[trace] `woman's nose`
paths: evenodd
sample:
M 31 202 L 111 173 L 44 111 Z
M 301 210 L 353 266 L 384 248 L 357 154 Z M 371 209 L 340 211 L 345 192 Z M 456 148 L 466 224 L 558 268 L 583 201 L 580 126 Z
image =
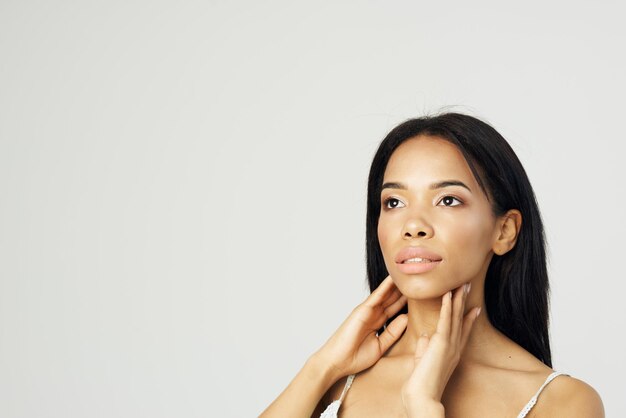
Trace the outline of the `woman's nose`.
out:
M 418 238 L 431 238 L 434 234 L 433 228 L 423 220 L 413 219 L 406 222 L 403 229 L 403 238 L 407 239 Z

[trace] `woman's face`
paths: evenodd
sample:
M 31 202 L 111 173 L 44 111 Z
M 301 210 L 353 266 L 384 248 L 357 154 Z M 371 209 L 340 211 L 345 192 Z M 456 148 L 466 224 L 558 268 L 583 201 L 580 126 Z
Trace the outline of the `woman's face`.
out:
M 451 143 L 436 137 L 420 135 L 405 141 L 394 151 L 388 163 L 384 174 L 378 230 L 379 241 L 387 269 L 401 292 L 409 298 L 418 299 L 438 297 L 468 281 L 476 283 L 483 280 L 493 253 L 492 247 L 498 235 L 496 219 L 492 212 L 490 204 L 475 179 L 461 152 Z M 418 247 L 436 254 L 432 258 L 442 260 L 425 264 L 399 263 L 397 259 L 400 251 L 409 247 Z

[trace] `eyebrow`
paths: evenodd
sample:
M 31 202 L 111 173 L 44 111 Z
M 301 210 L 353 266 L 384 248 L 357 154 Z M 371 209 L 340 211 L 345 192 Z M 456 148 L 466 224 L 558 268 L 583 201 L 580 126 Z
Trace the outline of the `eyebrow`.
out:
M 446 180 L 433 183 L 428 187 L 433 190 L 451 186 L 460 186 L 465 188 L 472 193 L 471 189 L 464 183 L 458 180 Z M 408 190 L 408 187 L 404 183 L 398 182 L 387 182 L 382 185 L 382 189 L 388 188 L 397 189 Z

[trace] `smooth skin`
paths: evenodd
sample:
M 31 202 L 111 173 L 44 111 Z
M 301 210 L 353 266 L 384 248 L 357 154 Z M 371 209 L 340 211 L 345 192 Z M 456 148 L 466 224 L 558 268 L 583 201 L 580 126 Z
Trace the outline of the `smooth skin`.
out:
M 415 368 L 403 387 L 401 392 L 404 407 L 409 417 L 426 417 L 445 416 L 445 409 L 441 403 L 441 399 L 445 388 L 460 359 L 475 320 L 481 312 L 481 307 L 473 308 L 464 316 L 465 302 L 471 287 L 471 283 L 467 283 L 455 291 L 454 299 L 450 290 L 442 299 L 442 304 L 435 334 L 430 338 L 427 333 L 422 334 L 417 342 L 414 356 Z
M 403 142 L 393 153 L 386 167 L 383 182 L 401 183 L 403 187 L 383 188 L 378 230 L 379 241 L 389 276 L 355 309 L 321 348 L 311 356 L 283 393 L 262 413 L 261 417 L 318 417 L 331 401 L 340 397 L 347 375 L 358 373 L 341 406 L 340 418 L 360 417 L 457 418 L 516 417 L 522 408 L 553 370 L 497 330 L 489 321 L 484 302 L 484 281 L 491 257 L 505 253 L 514 247 L 522 222 L 521 213 L 514 209 L 497 218 L 493 215 L 488 198 L 481 190 L 460 151 L 447 141 L 431 136 L 419 136 Z M 596 391 L 582 380 L 562 375 L 554 379 L 542 393 L 536 405 L 527 417 L 604 418 L 603 403 Z M 429 272 L 404 275 L 395 262 L 396 253 L 406 246 L 422 246 L 441 255 L 442 262 Z M 399 315 L 379 337 L 375 332 L 406 304 L 409 314 Z M 460 180 L 467 188 L 457 185 L 432 187 L 444 180 Z

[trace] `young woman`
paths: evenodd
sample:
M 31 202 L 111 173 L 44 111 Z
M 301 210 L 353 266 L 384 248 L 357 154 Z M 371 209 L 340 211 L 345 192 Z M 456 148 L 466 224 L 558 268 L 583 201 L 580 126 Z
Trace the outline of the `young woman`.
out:
M 602 401 L 593 387 L 567 374 L 553 370 L 548 330 L 548 283 L 543 226 L 536 200 L 525 170 L 509 144 L 493 127 L 471 116 L 455 113 L 408 120 L 395 128 L 385 137 L 374 157 L 369 176 L 366 231 L 367 271 L 371 294 L 357 306 L 325 344 L 308 359 L 301 371 L 260 417 L 353 417 L 466 418 L 505 417 L 604 418 Z

